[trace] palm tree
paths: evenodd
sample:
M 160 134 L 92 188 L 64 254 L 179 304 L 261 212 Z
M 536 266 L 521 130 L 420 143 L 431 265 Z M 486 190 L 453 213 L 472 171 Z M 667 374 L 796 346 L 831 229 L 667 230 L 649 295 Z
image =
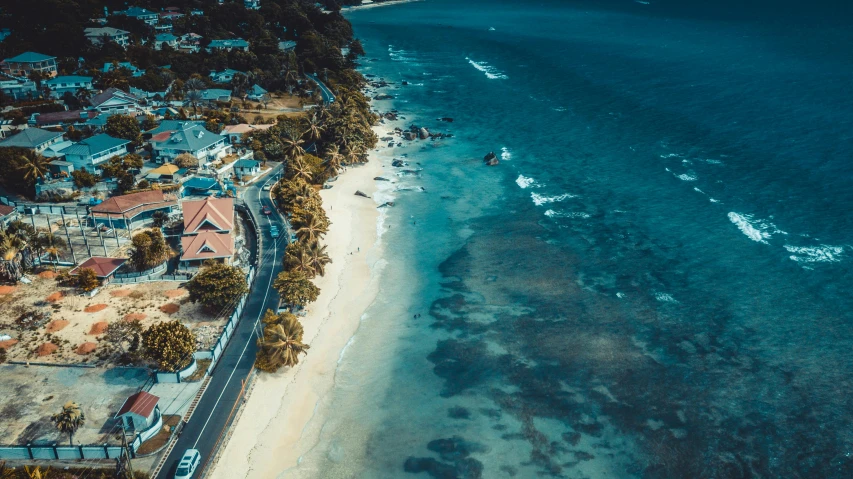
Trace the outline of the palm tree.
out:
M 199 90 L 188 90 L 185 95 L 185 99 L 190 102 L 193 108 L 194 116 L 197 116 L 197 106 L 199 102 L 203 99 L 203 93 Z
M 206 88 L 206 84 L 202 80 L 198 78 L 191 78 L 186 81 L 184 85 L 184 89 L 188 91 L 193 91 L 193 90 L 197 91 L 202 90 Z
M 327 233 L 327 230 L 322 223 L 321 219 L 312 213 L 307 213 L 299 219 L 298 225 L 299 227 L 295 233 L 298 239 L 308 244 L 316 243 L 321 237 Z
M 0 479 L 15 479 L 18 477 L 17 472 L 14 468 L 6 465 L 6 461 L 0 461 Z
M 23 160 L 20 170 L 23 174 L 24 179 L 35 183 L 37 179 L 43 178 L 48 169 L 46 159 L 37 153 L 32 155 L 22 155 L 20 160 Z
M 309 141 L 315 141 L 319 139 L 324 129 L 318 117 L 315 115 L 310 118 L 308 124 L 308 129 L 302 135 L 307 137 Z
M 54 264 L 54 271 L 57 271 L 57 264 L 59 257 L 59 253 L 66 249 L 65 243 L 58 239 L 52 232 L 48 232 L 41 240 L 43 249 L 50 257 Z
M 62 408 L 60 412 L 51 416 L 51 420 L 60 431 L 68 434 L 70 443 L 73 446 L 73 435 L 85 422 L 85 416 L 79 405 L 69 400 Z
M 288 169 L 293 172 L 293 176 L 304 179 L 306 182 L 310 183 L 314 176 L 313 170 L 308 163 L 304 161 L 302 156 L 299 156 L 294 159 L 291 162 Z
M 315 242 L 309 247 L 310 264 L 313 271 L 321 276 L 324 276 L 325 271 L 324 269 L 325 265 L 332 262 L 331 258 L 326 254 L 326 245 L 320 245 L 319 242 Z
M 18 236 L 4 234 L 0 230 L 0 274 L 8 280 L 14 282 L 19 281 L 22 276 L 21 257 L 22 250 L 26 247 L 26 243 Z
M 302 326 L 294 315 L 287 315 L 282 317 L 282 321 L 265 326 L 263 339 L 257 339 L 260 352 L 257 364 L 258 368 L 273 373 L 283 366 L 293 367 L 299 362 L 299 354 L 307 352 L 310 346 L 302 342 L 304 331 Z
M 284 154 L 287 159 L 292 160 L 305 154 L 305 151 L 301 144 L 305 143 L 300 139 L 286 138 L 282 140 L 284 150 Z

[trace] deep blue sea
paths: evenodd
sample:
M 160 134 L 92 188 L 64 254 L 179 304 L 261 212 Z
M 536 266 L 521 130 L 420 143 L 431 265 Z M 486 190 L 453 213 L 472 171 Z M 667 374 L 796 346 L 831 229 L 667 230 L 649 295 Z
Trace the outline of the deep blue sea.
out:
M 408 122 L 455 135 L 452 139 L 414 142 L 380 153 L 394 182 L 383 194 L 397 205 L 384 211 L 380 292 L 342 356 L 321 439 L 292 474 L 299 477 L 456 478 L 853 478 L 853 16 L 847 3 L 637 2 L 429 0 L 347 13 L 367 52 L 361 70 L 394 85 L 378 90 L 395 98 L 373 102 L 379 112 L 397 108 Z M 493 150 L 502 158 L 499 166 L 484 167 L 482 157 Z M 392 158 L 405 159 L 409 167 L 391 168 Z

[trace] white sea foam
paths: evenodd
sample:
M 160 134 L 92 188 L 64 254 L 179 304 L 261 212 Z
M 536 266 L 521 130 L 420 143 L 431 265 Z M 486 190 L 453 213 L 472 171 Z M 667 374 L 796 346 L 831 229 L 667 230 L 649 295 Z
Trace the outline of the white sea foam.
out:
M 482 72 L 490 79 L 508 79 L 508 76 L 499 70 L 485 62 L 478 62 L 466 57 L 467 61 L 478 70 Z
M 549 197 L 532 192 L 531 197 L 535 205 L 539 206 L 552 203 L 564 201 L 564 200 L 576 197 L 577 196 L 567 193 L 563 194 Z
M 797 262 L 807 263 L 828 262 L 840 262 L 844 253 L 844 246 L 838 246 L 823 245 L 810 247 L 801 247 L 786 244 L 784 247 L 791 254 L 790 259 Z
M 778 233 L 787 235 L 787 233 L 779 229 L 773 224 L 765 220 L 754 219 L 753 215 L 743 214 L 733 212 L 729 212 L 728 217 L 745 235 L 754 241 L 767 244 L 767 240 L 774 234 Z
M 679 180 L 690 182 L 695 181 L 699 178 L 694 174 L 690 174 L 684 173 L 686 174 L 681 174 L 675 175 Z
M 720 200 L 715 199 L 713 198 L 709 198 L 709 201 L 713 203 L 720 203 Z
M 657 301 L 668 303 L 678 303 L 678 301 L 671 295 L 667 293 L 660 292 L 656 292 L 654 296 Z
M 660 158 L 665 159 L 676 157 L 680 157 L 680 155 L 675 153 L 671 153 L 669 154 L 664 154 L 660 155 Z
M 560 106 L 562 107 L 555 107 L 551 109 L 555 111 L 558 112 L 564 112 L 568 110 L 566 109 L 568 108 Z
M 704 162 L 708 164 L 715 165 L 721 165 L 724 163 L 720 160 L 712 159 L 705 159 Z
M 621 299 L 625 297 L 625 294 L 621 292 L 617 292 L 616 295 L 617 297 Z
M 590 217 L 590 215 L 586 213 L 582 212 L 567 212 L 557 211 L 550 209 L 543 213 L 550 218 L 580 218 L 585 219 Z
M 533 186 L 535 186 L 535 180 L 532 178 L 526 177 L 522 175 L 519 175 L 517 179 L 515 180 L 519 187 L 523 189 Z
M 693 190 L 699 193 L 707 196 L 707 194 L 697 187 L 694 187 Z
M 501 159 L 504 161 L 508 161 L 512 159 L 512 154 L 510 150 L 506 147 L 502 147 L 501 150 Z

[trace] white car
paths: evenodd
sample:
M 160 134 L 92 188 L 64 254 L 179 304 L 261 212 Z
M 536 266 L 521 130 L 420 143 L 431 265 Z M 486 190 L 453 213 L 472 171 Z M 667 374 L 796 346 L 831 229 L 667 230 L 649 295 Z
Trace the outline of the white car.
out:
M 265 191 L 269 191 L 271 190 L 271 186 L 268 184 L 264 186 L 263 186 L 262 190 Z
M 200 454 L 198 450 L 194 449 L 187 449 L 183 455 L 178 465 L 174 479 L 188 479 L 192 478 L 194 473 L 200 464 Z

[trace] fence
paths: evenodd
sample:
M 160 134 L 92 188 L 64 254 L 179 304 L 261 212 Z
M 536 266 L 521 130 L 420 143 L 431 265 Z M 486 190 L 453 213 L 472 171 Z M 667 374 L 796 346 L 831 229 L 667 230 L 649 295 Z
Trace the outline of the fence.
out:
M 93 445 L 65 446 L 51 445 L 28 445 L 24 446 L 0 446 L 0 459 L 5 460 L 57 460 L 66 459 L 70 460 L 79 459 L 113 459 L 121 457 L 123 446 Z
M 165 274 L 169 264 L 165 261 L 164 263 L 152 269 L 142 272 L 137 273 L 115 274 L 111 281 L 113 283 L 124 284 L 145 282 L 152 281 L 159 281 L 164 280 Z M 185 280 L 182 274 L 181 279 L 177 279 L 177 281 L 185 281 Z
M 166 270 L 168 266 L 168 262 L 165 262 L 152 268 L 148 270 L 140 272 L 117 274 L 114 275 L 114 278 L 127 279 L 139 277 L 144 276 L 149 276 Z
M 194 357 L 193 360 L 185 369 L 174 372 L 167 372 L 157 371 L 155 375 L 157 383 L 181 383 L 183 379 L 193 374 L 197 368 L 197 362 Z

